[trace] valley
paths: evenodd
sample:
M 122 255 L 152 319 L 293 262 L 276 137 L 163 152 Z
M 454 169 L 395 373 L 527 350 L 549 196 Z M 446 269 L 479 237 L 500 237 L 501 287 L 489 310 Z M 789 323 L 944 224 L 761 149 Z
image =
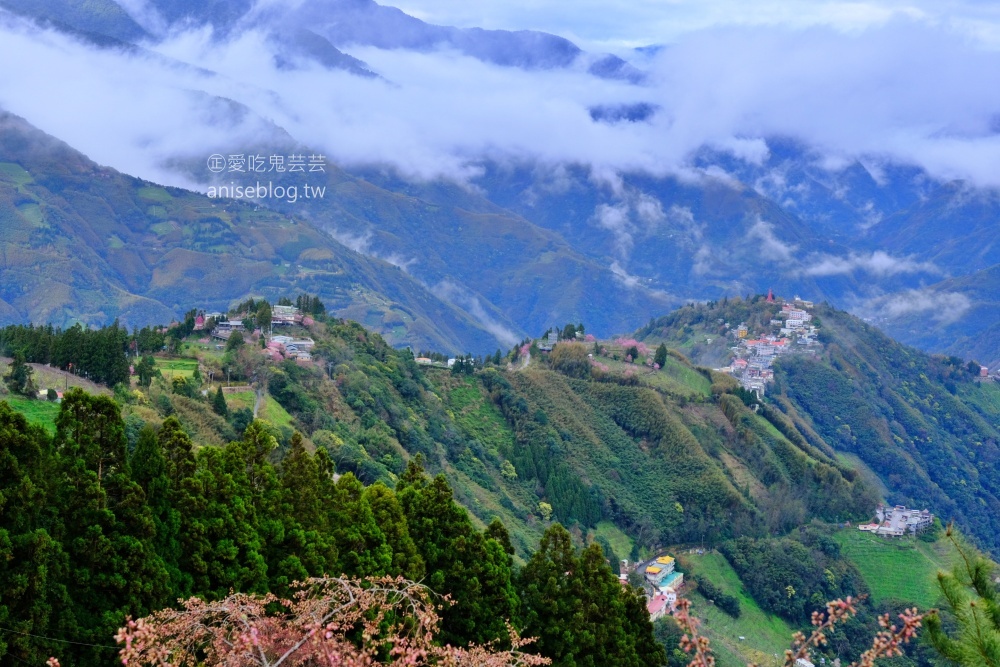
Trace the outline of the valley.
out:
M 148 328 L 134 335 L 131 386 L 117 385 L 112 393 L 123 414 L 126 443 L 134 443 L 143 427 L 175 419 L 198 449 L 225 447 L 257 418 L 267 424 L 278 446 L 270 458 L 280 462 L 297 431 L 307 451 L 326 452 L 339 476 L 349 474 L 367 485 L 396 486 L 408 463 L 418 455 L 430 472 L 442 472 L 476 527 L 502 520 L 518 563 L 526 563 L 544 532 L 558 521 L 579 545 L 599 545 L 609 563 L 673 554 L 685 581 L 679 592 L 708 623 L 722 665 L 767 658 L 804 619 L 796 610 L 758 601 L 765 591 L 732 570 L 733 547 L 768 550 L 780 543 L 815 554 L 845 578 L 832 589 L 808 571 L 796 572 L 801 587 L 820 586 L 806 604 L 847 594 L 868 595 L 873 609 L 906 601 L 924 608 L 938 604 L 935 573 L 956 563 L 948 541 L 938 531 L 930 543 L 910 537 L 899 543 L 861 533 L 851 525 L 869 521 L 879 500 L 930 508 L 989 553 L 995 548 L 989 520 L 930 464 L 926 447 L 916 450 L 885 440 L 845 441 L 842 434 L 880 427 L 844 408 L 835 408 L 845 429 L 829 431 L 827 408 L 816 410 L 809 398 L 815 380 L 843 370 L 836 359 L 876 346 L 886 360 L 901 354 L 920 364 L 937 402 L 954 393 L 981 396 L 961 409 L 914 402 L 912 419 L 964 429 L 979 428 L 981 447 L 996 446 L 986 422 L 995 418 L 1000 391 L 946 362 L 894 344 L 846 313 L 765 295 L 681 309 L 631 336 L 600 341 L 572 324 L 503 353 L 426 365 L 355 323 L 321 314 L 305 318 L 298 309 L 253 299 L 229 311 L 225 337 L 217 344 L 196 322 L 212 327 L 224 313 L 205 318 L 193 311 L 171 328 Z M 734 360 L 744 359 L 754 327 L 802 322 L 811 311 L 813 323 L 793 325 L 795 334 L 824 341 L 810 354 L 778 355 L 766 388 L 725 372 L 694 366 L 679 350 L 714 358 L 721 344 Z M 0 332 L 0 344 L 43 353 L 59 347 L 60 332 L 10 326 Z M 53 430 L 58 404 L 9 395 L 12 408 Z M 737 599 L 742 612 L 736 620 L 717 610 L 700 591 L 706 584 Z M 941 442 L 939 455 L 953 455 L 947 430 L 920 436 Z M 980 466 L 978 498 L 991 492 L 990 470 Z M 290 323 L 259 328 L 280 309 Z M 825 406 L 855 400 L 827 390 Z M 291 349 L 294 340 L 311 340 L 308 355 Z M 911 425 L 893 420 L 890 433 L 907 434 Z M 910 466 L 905 483 L 891 469 L 898 465 Z M 864 463 L 860 471 L 842 452 Z M 320 303 L 303 294 L 297 303 Z
M 43 665 L 439 665 L 489 667 L 841 667 L 1000 667 L 1000 266 L 999 19 L 984 3 L 802 2 L 792 9 L 741 3 L 579 3 L 412 0 L 398 7 L 369 0 L 0 0 L 0 233 L 0 664 Z

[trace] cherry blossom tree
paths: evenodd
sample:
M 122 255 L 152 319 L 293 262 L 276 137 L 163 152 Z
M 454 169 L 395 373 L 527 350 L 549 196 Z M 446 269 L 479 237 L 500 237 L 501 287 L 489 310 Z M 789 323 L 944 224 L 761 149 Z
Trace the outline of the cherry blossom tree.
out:
M 510 627 L 507 649 L 490 645 L 459 648 L 434 644 L 440 621 L 438 612 L 447 601 L 424 586 L 398 577 L 363 580 L 325 577 L 294 583 L 292 599 L 236 593 L 213 603 L 191 597 L 180 609 L 163 610 L 137 620 L 130 620 L 117 634 L 122 665 L 192 667 L 207 665 L 215 667 L 268 667 L 312 665 L 320 666 L 363 667 L 374 665 L 439 665 L 443 667 L 527 667 L 550 664 L 548 659 L 521 650 L 533 640 L 523 639 Z

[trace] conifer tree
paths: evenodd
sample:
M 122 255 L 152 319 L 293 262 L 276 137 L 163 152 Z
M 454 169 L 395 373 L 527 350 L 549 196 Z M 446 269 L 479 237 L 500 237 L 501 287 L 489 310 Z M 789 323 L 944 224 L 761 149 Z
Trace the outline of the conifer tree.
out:
M 170 576 L 173 591 L 177 593 L 182 576 L 179 569 L 181 550 L 179 539 L 181 528 L 180 512 L 171 504 L 170 481 L 167 472 L 167 463 L 155 430 L 147 424 L 140 431 L 135 449 L 130 459 L 133 480 L 143 489 L 151 512 L 155 531 L 154 548 L 164 563 Z M 169 418 L 173 423 L 178 425 L 176 418 Z
M 332 535 L 338 552 L 338 574 L 362 577 L 381 576 L 391 572 L 393 559 L 392 547 L 387 543 L 385 535 L 378 526 L 372 509 L 364 495 L 364 485 L 351 473 L 346 473 L 330 489 L 331 496 L 326 503 Z
M 658 347 L 655 353 L 654 358 L 654 363 L 658 365 L 661 369 L 665 365 L 668 354 L 667 348 L 663 342 Z
M 320 576 L 333 571 L 337 563 L 337 551 L 329 532 L 329 525 L 321 498 L 321 470 L 315 459 L 305 450 L 304 441 L 300 432 L 295 432 L 291 439 L 289 452 L 282 463 L 280 483 L 281 489 L 278 513 L 284 526 L 280 538 L 267 545 L 268 572 L 272 591 L 281 592 L 296 580 L 302 581 L 311 576 Z
M 391 574 L 418 581 L 423 579 L 426 572 L 424 563 L 410 534 L 403 508 L 394 491 L 379 482 L 366 488 L 364 492 L 364 498 L 371 508 L 376 522 L 392 551 L 392 561 Z
M 666 661 L 663 649 L 656 643 L 644 602 L 628 587 L 622 587 L 607 565 L 601 546 L 593 543 L 578 556 L 569 533 L 556 523 L 545 532 L 538 549 L 520 573 L 518 582 L 522 603 L 526 635 L 538 636 L 538 650 L 552 659 L 555 666 L 594 667 L 613 664 L 628 667 L 644 667 L 648 665 L 661 665 Z
M 7 374 L 2 377 L 4 381 L 11 392 L 34 397 L 37 392 L 34 382 L 32 368 L 26 363 L 24 353 L 19 350 L 13 354 L 12 362 Z
M 516 553 L 512 544 L 508 530 L 499 517 L 495 517 L 488 526 L 485 532 L 486 537 L 496 540 L 501 546 L 506 553 L 512 556 Z
M 258 528 L 258 514 L 249 469 L 254 465 L 245 458 L 247 448 L 241 442 L 231 443 L 224 448 L 206 447 L 199 450 L 194 493 L 201 492 L 201 496 L 191 495 L 191 500 L 197 503 L 192 524 L 204 552 L 192 554 L 190 566 L 186 569 L 194 574 L 194 590 L 213 599 L 222 599 L 232 590 L 248 592 L 265 592 L 268 584 L 266 560 L 262 554 L 263 544 Z
M 931 613 L 924 620 L 930 642 L 939 653 L 954 664 L 964 667 L 1000 667 L 1000 598 L 993 580 L 993 567 L 987 560 L 958 544 L 949 528 L 949 536 L 954 541 L 962 558 L 954 573 L 938 573 L 938 581 L 948 609 L 955 620 L 954 629 L 947 631 L 939 614 Z
M 483 643 L 506 636 L 506 621 L 518 615 L 518 601 L 511 579 L 508 554 L 496 540 L 488 539 L 474 528 L 465 510 L 454 501 L 451 488 L 442 474 L 428 482 L 418 462 L 412 460 L 397 486 L 397 495 L 404 510 L 411 535 L 425 563 L 427 574 L 427 583 L 435 592 L 452 595 L 455 604 L 443 611 L 442 639 L 457 645 L 470 642 Z
M 22 415 L 16 413 L 5 403 L 0 403 L 0 498 L 4 499 L 0 506 L 0 625 L 10 631 L 0 634 L 0 663 L 41 664 L 61 646 L 42 637 L 57 634 L 57 628 L 66 620 L 63 613 L 71 605 L 64 585 L 69 565 L 61 544 L 49 533 L 51 492 L 47 484 L 50 461 L 48 437 L 38 427 L 30 426 Z
M 56 424 L 55 447 L 59 456 L 53 505 L 61 508 L 61 526 L 55 535 L 63 544 L 69 558 L 70 571 L 66 584 L 71 602 L 69 611 L 77 625 L 72 633 L 80 642 L 103 644 L 127 615 L 140 616 L 160 607 L 169 600 L 169 575 L 154 547 L 155 525 L 143 491 L 131 478 L 126 452 L 125 430 L 118 407 L 109 397 L 88 395 L 79 389 L 72 389 L 65 396 Z M 102 650 L 80 645 L 75 651 L 74 664 L 101 660 Z
M 228 417 L 228 406 L 223 393 L 221 384 L 215 393 L 212 404 L 213 411 L 217 414 L 223 417 Z

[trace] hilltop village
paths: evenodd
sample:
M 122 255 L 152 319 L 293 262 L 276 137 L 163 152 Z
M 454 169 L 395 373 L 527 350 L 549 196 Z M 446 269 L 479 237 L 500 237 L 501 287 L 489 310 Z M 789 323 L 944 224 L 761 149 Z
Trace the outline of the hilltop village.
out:
M 733 328 L 727 324 L 735 343 L 732 349 L 734 357 L 730 365 L 716 370 L 728 373 L 738 380 L 743 388 L 762 397 L 774 376 L 773 365 L 775 360 L 783 355 L 795 353 L 816 354 L 821 347 L 817 338 L 819 327 L 810 312 L 814 306 L 812 302 L 795 297 L 792 301 L 783 304 L 775 319 L 771 319 L 766 330 L 752 332 L 744 322 Z M 769 289 L 767 304 L 780 303 Z

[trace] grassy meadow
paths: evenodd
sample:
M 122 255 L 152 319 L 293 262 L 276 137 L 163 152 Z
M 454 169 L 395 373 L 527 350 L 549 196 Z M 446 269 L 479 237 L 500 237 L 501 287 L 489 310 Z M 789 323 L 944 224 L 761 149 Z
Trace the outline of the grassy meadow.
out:
M 783 656 L 791 641 L 791 635 L 796 630 L 781 618 L 764 612 L 750 596 L 746 594 L 736 573 L 720 553 L 710 552 L 702 555 L 686 554 L 679 558 L 679 569 L 684 572 L 686 577 L 696 573 L 707 578 L 725 593 L 737 597 L 740 603 L 741 615 L 735 620 L 717 608 L 696 592 L 687 596 L 691 599 L 693 614 L 703 620 L 707 636 L 711 639 L 719 667 L 744 667 L 749 662 L 755 662 L 763 667 L 780 664 L 774 656 Z M 690 590 L 690 586 L 686 580 L 685 587 Z

